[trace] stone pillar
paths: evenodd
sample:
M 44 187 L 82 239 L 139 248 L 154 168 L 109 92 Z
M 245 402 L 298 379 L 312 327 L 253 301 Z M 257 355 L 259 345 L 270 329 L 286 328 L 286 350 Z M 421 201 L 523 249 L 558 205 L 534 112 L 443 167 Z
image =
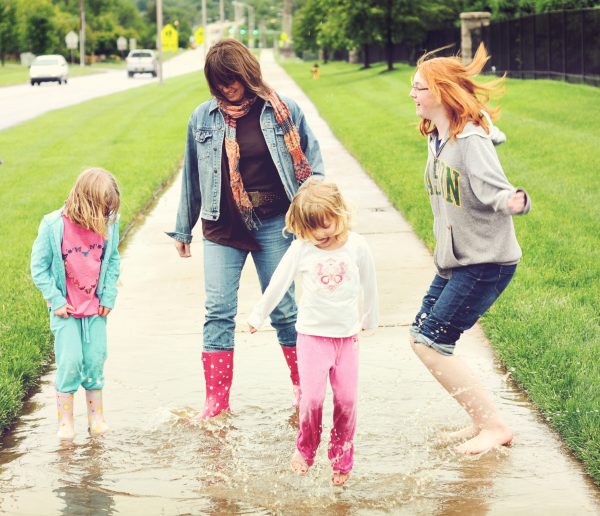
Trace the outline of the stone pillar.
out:
M 465 12 L 460 14 L 461 24 L 461 54 L 463 62 L 466 65 L 472 61 L 474 51 L 472 43 L 471 31 L 482 27 L 486 27 L 490 25 L 491 12 Z

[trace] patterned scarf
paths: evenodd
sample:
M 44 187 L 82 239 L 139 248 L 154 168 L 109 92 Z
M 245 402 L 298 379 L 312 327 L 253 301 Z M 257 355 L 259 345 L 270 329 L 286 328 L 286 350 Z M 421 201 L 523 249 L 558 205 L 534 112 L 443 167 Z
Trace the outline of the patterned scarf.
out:
M 218 98 L 217 102 L 225 120 L 225 147 L 230 173 L 230 185 L 234 200 L 245 224 L 248 229 L 256 229 L 257 225 L 252 203 L 249 196 L 244 187 L 239 168 L 239 161 L 240 157 L 236 134 L 237 119 L 244 116 L 249 112 L 257 97 L 245 100 L 240 104 L 231 104 Z M 288 107 L 273 90 L 267 98 L 274 110 L 276 122 L 283 130 L 285 145 L 292 159 L 295 177 L 299 184 L 306 180 L 312 173 L 312 169 L 302 149 L 298 130 L 291 118 Z

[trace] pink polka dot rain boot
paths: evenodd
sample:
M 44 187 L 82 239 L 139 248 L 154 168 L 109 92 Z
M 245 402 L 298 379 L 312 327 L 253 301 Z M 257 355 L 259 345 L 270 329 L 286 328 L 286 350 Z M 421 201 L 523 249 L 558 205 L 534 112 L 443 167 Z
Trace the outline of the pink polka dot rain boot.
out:
M 222 412 L 230 410 L 229 401 L 229 397 L 233 376 L 233 350 L 228 351 L 216 352 L 202 352 L 202 358 L 204 371 L 206 390 L 206 399 L 204 409 L 198 415 L 191 419 L 191 423 L 197 423 L 216 416 Z
M 281 345 L 282 350 L 284 354 L 287 364 L 290 370 L 290 377 L 292 382 L 294 395 L 293 406 L 297 408 L 299 405 L 301 396 L 300 381 L 298 370 L 297 358 L 296 351 L 296 347 L 290 347 Z

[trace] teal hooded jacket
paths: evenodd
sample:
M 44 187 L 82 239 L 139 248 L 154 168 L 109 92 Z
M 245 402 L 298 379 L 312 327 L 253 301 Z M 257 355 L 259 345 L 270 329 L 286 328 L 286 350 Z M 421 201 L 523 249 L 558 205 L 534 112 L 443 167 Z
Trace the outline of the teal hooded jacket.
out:
M 65 268 L 62 256 L 62 242 L 64 227 L 62 208 L 44 216 L 40 224 L 37 237 L 33 244 L 30 267 L 33 281 L 53 311 L 67 304 L 66 295 L 66 279 Z M 114 306 L 117 293 L 116 285 L 120 270 L 120 258 L 118 250 L 119 238 L 118 217 L 116 223 L 108 225 L 108 235 L 105 241 L 101 262 L 101 267 L 96 292 L 101 306 L 112 309 Z

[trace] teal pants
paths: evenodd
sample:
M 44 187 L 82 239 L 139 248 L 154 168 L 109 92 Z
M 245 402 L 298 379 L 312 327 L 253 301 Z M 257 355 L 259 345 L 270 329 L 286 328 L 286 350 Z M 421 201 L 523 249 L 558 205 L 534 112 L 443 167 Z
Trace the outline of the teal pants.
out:
M 55 383 L 57 391 L 63 393 L 75 393 L 81 384 L 85 390 L 98 390 L 104 387 L 104 365 L 107 355 L 106 318 L 99 316 L 76 318 L 70 316 L 66 319 L 58 317 L 50 312 L 50 328 L 54 336 L 54 344 L 55 358 L 57 369 Z

